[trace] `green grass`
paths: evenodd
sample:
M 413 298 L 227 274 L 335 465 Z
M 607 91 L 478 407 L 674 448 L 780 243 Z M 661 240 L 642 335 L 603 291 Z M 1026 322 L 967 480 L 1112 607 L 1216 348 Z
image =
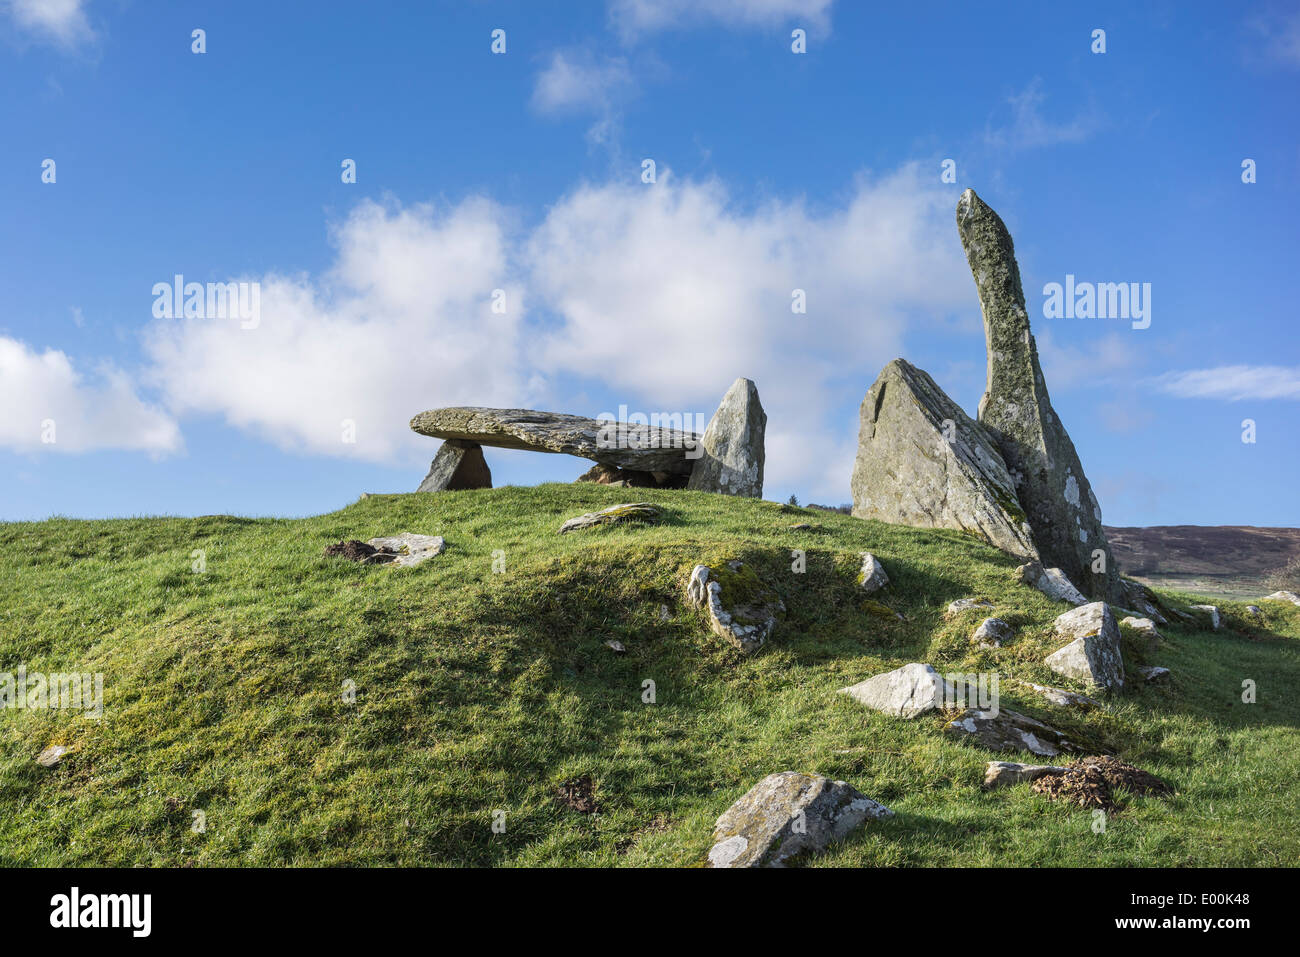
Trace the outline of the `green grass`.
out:
M 1252 625 L 1239 604 L 1223 603 L 1228 629 L 1216 634 L 1171 626 L 1151 661 L 1174 669 L 1170 684 L 1131 687 L 1092 715 L 1063 712 L 1016 688 L 1011 677 L 1070 687 L 1041 664 L 1059 606 L 1012 580 L 1013 560 L 958 533 L 910 529 L 769 503 L 681 491 L 626 490 L 585 484 L 368 498 L 336 513 L 298 521 L 220 517 L 0 524 L 0 672 L 103 672 L 105 714 L 98 721 L 67 710 L 0 711 L 0 863 L 47 865 L 699 865 L 717 815 L 766 773 L 795 768 L 841 778 L 896 810 L 810 865 L 1292 865 L 1300 854 L 1295 784 L 1300 778 L 1300 609 L 1265 602 L 1266 621 Z M 1003 703 L 1108 746 L 1176 786 L 1174 798 L 1135 798 L 1097 834 L 1090 813 L 1051 802 L 1022 786 L 986 794 L 980 787 L 985 762 L 1001 757 L 941 736 L 938 716 L 903 722 L 866 710 L 835 689 L 916 659 L 946 670 L 1001 672 Z M 746 659 L 714 637 L 682 599 L 691 566 L 740 557 L 780 592 L 788 610 L 769 647 Z M 321 558 L 326 543 L 408 531 L 446 536 L 447 552 L 411 570 Z M 988 597 L 1019 632 L 1005 649 L 981 652 L 968 641 L 980 614 L 944 621 L 944 606 L 960 596 Z M 556 533 L 562 520 L 623 501 L 655 501 L 668 509 L 665 522 Z M 908 620 L 873 614 L 853 585 L 864 549 L 881 557 L 892 584 L 876 597 Z M 559 783 L 586 773 L 595 781 L 600 813 L 585 816 L 556 804 Z M 33 758 L 52 742 L 74 749 L 56 768 L 38 767 Z M 1258 703 L 1241 703 L 1242 679 L 1258 683 Z M 794 548 L 806 550 L 806 574 L 790 571 Z M 196 549 L 205 553 L 206 572 L 192 572 Z M 496 810 L 505 811 L 505 832 L 492 830 Z M 643 702 L 645 681 L 654 681 L 655 703 Z M 603 644 L 613 638 L 627 646 L 621 657 Z M 1130 669 L 1145 660 L 1126 645 Z

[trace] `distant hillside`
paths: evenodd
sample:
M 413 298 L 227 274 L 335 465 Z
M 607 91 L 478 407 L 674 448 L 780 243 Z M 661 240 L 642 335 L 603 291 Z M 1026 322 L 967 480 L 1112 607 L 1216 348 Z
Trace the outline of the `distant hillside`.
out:
M 1105 528 L 1115 557 L 1124 574 L 1155 585 L 1224 596 L 1258 597 L 1275 590 L 1266 579 L 1300 552 L 1300 529 L 1229 526 L 1183 526 Z

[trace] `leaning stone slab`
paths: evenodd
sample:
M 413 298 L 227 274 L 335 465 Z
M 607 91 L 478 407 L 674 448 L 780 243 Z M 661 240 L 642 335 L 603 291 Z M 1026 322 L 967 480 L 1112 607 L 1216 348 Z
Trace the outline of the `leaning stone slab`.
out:
M 983 785 L 985 789 L 994 789 L 1031 781 L 1043 776 L 1064 773 L 1066 769 L 1062 766 L 1038 765 L 1008 762 L 994 761 L 988 762 Z
M 390 564 L 402 567 L 413 567 L 441 553 L 446 547 L 445 539 L 441 536 L 431 536 L 404 532 L 396 536 L 372 538 L 366 543 L 375 548 L 396 552 L 397 556 Z
M 1077 750 L 1060 731 L 1042 722 L 1017 712 L 1003 709 L 995 710 L 967 709 L 946 725 L 943 731 L 950 736 L 968 741 L 992 751 L 1027 751 L 1045 757 L 1055 757 L 1064 751 Z
M 877 558 L 870 552 L 863 552 L 862 557 L 862 564 L 858 577 L 858 586 L 869 595 L 889 585 L 889 578 L 883 566 Z
M 428 473 L 416 491 L 421 492 L 451 491 L 492 487 L 491 474 L 479 445 L 458 440 L 446 440 L 435 455 Z
M 1159 625 L 1166 625 L 1170 623 L 1162 612 L 1161 601 L 1149 587 L 1130 579 L 1120 579 L 1125 605 L 1132 608 Z
M 1189 606 L 1194 610 L 1202 613 L 1204 617 L 1209 623 L 1212 630 L 1220 630 L 1222 626 L 1222 616 L 1220 610 L 1217 606 L 1209 605 L 1194 605 Z
M 596 512 L 588 513 L 565 521 L 559 529 L 559 534 L 566 534 L 573 531 L 593 527 L 629 523 L 654 523 L 662 517 L 662 510 L 652 503 L 625 503 L 612 506 Z
M 928 374 L 899 358 L 886 365 L 860 405 L 858 449 L 851 480 L 854 517 L 919 527 L 955 529 L 971 533 L 1004 551 L 1031 558 L 1037 555 L 1009 473 L 991 437 L 936 385 Z
M 688 489 L 740 496 L 760 498 L 762 493 L 765 452 L 765 430 L 767 417 L 760 402 L 756 386 L 750 379 L 738 378 L 725 395 L 707 427 L 701 442 L 702 454 L 695 463 L 687 485 Z
M 751 569 L 737 559 L 718 567 L 698 565 L 693 568 L 687 582 L 687 598 L 689 603 L 706 611 L 712 632 L 727 641 L 746 654 L 756 652 L 769 640 L 785 607 L 776 592 L 763 583 Z
M 820 852 L 842 839 L 869 820 L 890 817 L 894 811 L 862 794 L 846 783 L 817 775 L 788 771 L 770 775 L 760 781 L 718 818 L 713 833 L 714 844 L 708 855 L 709 865 L 716 868 L 781 867 L 801 855 Z
M 1294 592 L 1285 590 L 1280 590 L 1266 596 L 1263 600 L 1288 602 L 1296 606 L 1300 606 L 1300 596 Z
M 1088 600 L 1070 581 L 1060 568 L 1045 568 L 1037 562 L 1032 562 L 1016 568 L 1016 576 L 1019 581 L 1037 589 L 1054 601 L 1065 601 L 1075 605 L 1085 604 Z
M 1004 222 L 969 188 L 957 203 L 957 224 L 961 240 L 977 289 L 984 321 L 988 359 L 987 385 L 977 413 L 979 422 L 989 432 L 1014 480 L 1018 500 L 1025 513 L 1039 555 L 1045 567 L 1059 567 L 1071 581 L 1092 597 L 1119 601 L 1117 571 L 1102 524 L 1101 511 L 1068 433 L 1052 407 L 1031 330 L 1012 240 Z M 1104 554 L 1104 573 L 1092 572 L 1097 550 Z
M 929 711 L 945 708 L 945 703 L 955 701 L 957 696 L 953 684 L 947 681 L 930 664 L 910 663 L 892 671 L 880 674 L 854 685 L 840 689 L 840 693 L 848 694 L 860 703 L 878 711 L 898 717 L 911 719 Z
M 411 430 L 423 435 L 485 446 L 571 455 L 626 469 L 689 474 L 694 465 L 700 438 L 697 434 L 673 429 L 592 419 L 579 416 L 531 410 L 470 407 L 453 407 L 427 411 L 416 415 L 410 422 Z
M 1117 690 L 1123 687 L 1123 666 L 1120 631 L 1109 606 L 1104 602 L 1092 602 L 1059 616 L 1054 625 L 1054 631 L 1059 636 L 1073 639 L 1070 643 L 1045 659 L 1045 663 L 1055 672 L 1107 690 Z

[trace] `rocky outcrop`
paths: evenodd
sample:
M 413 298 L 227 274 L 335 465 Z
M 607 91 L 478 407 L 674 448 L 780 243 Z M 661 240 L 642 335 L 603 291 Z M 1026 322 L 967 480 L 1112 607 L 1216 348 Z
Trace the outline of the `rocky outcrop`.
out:
M 1027 751 L 1043 757 L 1054 757 L 1065 751 L 1079 750 L 1058 730 L 1040 721 L 1017 712 L 1003 709 L 991 710 L 967 709 L 946 725 L 944 731 L 948 736 L 968 741 L 986 749 L 996 751 Z
M 1015 574 L 1018 581 L 1035 588 L 1054 601 L 1065 601 L 1076 606 L 1087 603 L 1087 599 L 1069 580 L 1060 568 L 1044 568 L 1039 562 L 1032 562 L 1018 567 Z
M 433 492 L 488 488 L 492 487 L 491 473 L 484 458 L 481 446 L 475 443 L 452 439 L 444 441 L 435 456 L 428 473 L 416 491 L 421 492 Z
M 1107 690 L 1117 690 L 1123 688 L 1124 676 L 1120 630 L 1107 603 L 1098 601 L 1081 606 L 1058 617 L 1054 625 L 1056 635 L 1072 639 L 1070 643 L 1045 659 L 1045 663 L 1055 672 Z
M 565 521 L 559 529 L 559 534 L 566 534 L 576 530 L 598 526 L 628 523 L 655 523 L 662 517 L 662 510 L 652 503 L 625 503 L 612 506 L 597 512 L 588 513 Z
M 785 607 L 775 591 L 761 581 L 751 568 L 740 561 L 734 560 L 716 567 L 698 565 L 693 568 L 687 583 L 687 599 L 690 604 L 704 610 L 708 616 L 711 631 L 747 655 L 755 652 L 769 640 Z
M 942 709 L 958 698 L 953 684 L 947 681 L 930 664 L 910 663 L 892 671 L 880 674 L 854 685 L 840 689 L 840 693 L 846 694 L 870 708 L 897 717 L 911 719 L 929 711 Z
M 702 454 L 695 462 L 687 485 L 688 489 L 747 497 L 761 498 L 765 455 L 765 430 L 767 418 L 760 401 L 756 386 L 750 379 L 738 378 L 726 393 L 707 427 L 701 442 Z
M 709 866 L 719 868 L 758 867 L 781 867 L 801 855 L 823 851 L 868 821 L 893 816 L 892 810 L 862 794 L 846 783 L 818 775 L 787 771 L 766 776 L 717 819 L 713 833 L 714 844 L 708 855 Z
M 961 240 L 978 292 L 984 321 L 988 359 L 987 387 L 979 407 L 978 422 L 989 432 L 1014 480 L 1018 501 L 1027 517 L 1037 551 L 1045 567 L 1059 567 L 1078 588 L 1096 598 L 1120 601 L 1117 570 L 1102 526 L 1101 511 L 1068 433 L 1052 408 L 1031 330 L 1012 240 L 1001 218 L 971 190 L 964 191 L 957 206 L 957 223 Z M 1103 571 L 1093 572 L 1098 550 L 1104 558 Z
M 483 446 L 571 455 L 626 469 L 688 475 L 694 467 L 700 436 L 690 432 L 543 411 L 470 407 L 453 407 L 421 412 L 410 421 L 410 428 L 419 434 Z
M 885 366 L 860 406 L 858 447 L 851 483 L 854 517 L 920 527 L 950 528 L 973 533 L 998 548 L 1019 556 L 1036 557 L 1035 547 L 1011 477 L 991 437 L 936 385 L 929 375 L 899 358 Z
M 862 557 L 862 565 L 857 578 L 859 587 L 867 594 L 871 594 L 889 585 L 889 578 L 883 566 L 877 558 L 870 552 L 863 552 Z

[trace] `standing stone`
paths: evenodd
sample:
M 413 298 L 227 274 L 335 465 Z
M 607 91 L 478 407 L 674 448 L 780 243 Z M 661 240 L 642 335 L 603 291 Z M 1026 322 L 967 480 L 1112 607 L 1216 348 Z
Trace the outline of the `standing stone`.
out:
M 708 853 L 709 866 L 717 868 L 761 867 L 781 867 L 801 855 L 823 851 L 868 821 L 894 816 L 892 810 L 862 794 L 844 781 L 835 781 L 819 775 L 787 771 L 766 776 L 717 819 L 713 834 L 714 845 Z
M 978 420 L 992 435 L 1015 481 L 1018 500 L 1026 512 L 1034 543 L 1045 567 L 1057 567 L 1088 596 L 1119 601 L 1118 574 L 1102 524 L 1101 512 L 1068 433 L 1052 408 L 1032 335 L 1012 240 L 1001 218 L 970 189 L 965 190 L 957 206 L 957 222 L 962 244 L 977 287 L 984 320 L 988 358 L 987 388 L 979 407 Z M 1104 554 L 1104 572 L 1093 572 L 1094 550 Z
M 851 482 L 854 517 L 919 527 L 948 528 L 972 533 L 998 548 L 1020 557 L 1037 558 L 1037 553 L 1010 475 L 991 437 L 939 388 L 928 374 L 899 358 L 886 365 L 861 403 L 858 447 Z
M 430 470 L 416 492 L 451 491 L 492 487 L 491 474 L 483 455 L 481 446 L 472 442 L 450 439 L 444 441 L 433 459 Z
M 1045 659 L 1045 664 L 1057 673 L 1084 681 L 1089 685 L 1110 690 L 1120 690 L 1123 686 L 1124 667 L 1121 650 L 1121 634 L 1113 613 L 1105 602 L 1098 601 L 1081 606 L 1058 617 L 1053 625 L 1056 635 L 1074 639 L 1070 643 Z
M 702 455 L 695 463 L 687 485 L 688 489 L 757 498 L 761 497 L 765 456 L 764 440 L 767 417 L 761 405 L 756 385 L 750 379 L 738 378 L 724 396 L 701 440 Z

